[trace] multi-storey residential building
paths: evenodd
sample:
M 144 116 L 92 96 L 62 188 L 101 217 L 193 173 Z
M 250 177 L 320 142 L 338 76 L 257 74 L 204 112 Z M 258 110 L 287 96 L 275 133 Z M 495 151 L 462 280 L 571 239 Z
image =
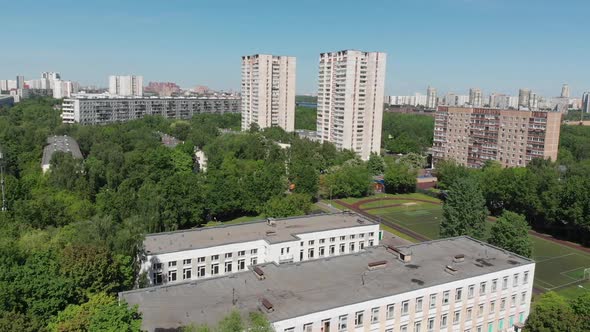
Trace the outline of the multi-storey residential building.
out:
M 437 93 L 436 89 L 429 86 L 428 85 L 427 92 L 427 96 L 426 107 L 429 109 L 435 109 L 437 105 Z
M 561 95 L 560 93 L 561 98 L 570 98 L 570 92 L 569 85 L 567 84 L 563 84 L 562 86 Z
M 166 118 L 187 119 L 196 114 L 207 113 L 237 113 L 240 109 L 240 100 L 237 96 L 196 98 L 190 97 L 158 98 L 130 97 L 113 97 L 106 95 L 87 95 L 81 94 L 71 98 L 64 99 L 62 106 L 62 118 L 64 123 L 99 124 L 104 124 L 127 121 L 141 118 L 147 115 L 158 115 Z
M 531 93 L 530 89 L 519 89 L 518 104 L 518 108 L 528 108 L 529 106 L 530 101 Z
M 144 242 L 145 257 L 142 261 L 140 272 L 145 272 L 152 286 L 189 280 L 198 280 L 243 271 L 254 265 L 268 263 L 282 264 L 358 252 L 378 244 L 380 239 L 379 224 L 353 213 L 338 213 L 280 219 L 272 219 L 232 225 L 147 235 Z
M 434 163 L 444 159 L 452 159 L 463 165 L 470 167 L 482 167 L 487 160 L 498 160 L 504 167 L 525 166 L 534 158 L 543 158 L 556 160 L 557 156 L 560 130 L 561 114 L 554 112 L 540 112 L 483 108 L 438 107 L 435 119 L 433 154 Z
M 582 112 L 586 113 L 590 113 L 590 92 L 584 92 L 582 96 L 581 104 L 582 106 L 581 108 Z
M 419 93 L 415 93 L 414 95 L 406 96 L 387 96 L 384 101 L 390 105 L 401 105 L 422 106 L 426 106 L 427 102 L 427 96 Z
M 296 63 L 295 57 L 258 54 L 242 57 L 242 81 L 241 86 L 242 108 L 242 130 L 248 130 L 251 124 L 255 123 L 261 128 L 280 126 L 286 131 L 292 132 L 295 128 L 295 107 Z
M 357 331 L 417 332 L 450 331 L 472 332 L 495 331 L 518 331 L 529 315 L 535 266 L 533 261 L 468 237 L 458 237 L 415 244 L 397 248 L 380 246 L 368 248 L 362 252 L 304 262 L 282 264 L 266 263 L 229 276 L 130 291 L 119 294 L 119 298 L 131 305 L 138 305 L 142 316 L 142 328 L 148 331 L 173 329 L 192 323 L 214 325 L 234 309 L 244 313 L 260 310 L 267 318 L 276 332 L 334 332 Z
M 323 53 L 320 56 L 317 116 L 317 130 L 319 140 L 333 142 L 339 149 L 349 149 L 357 153 L 362 159 L 367 160 L 372 152 L 380 153 L 385 77 L 386 54 L 379 52 L 365 52 L 354 50 L 345 50 L 337 52 Z
M 471 88 L 469 91 L 469 100 L 468 102 L 470 106 L 477 107 L 482 107 L 483 105 L 483 97 L 481 89 L 477 88 Z
M 19 89 L 25 89 L 25 77 L 20 75 L 16 77 L 16 88 Z
M 115 75 L 111 75 L 109 78 L 109 94 L 117 96 L 143 96 L 143 76 L 130 75 L 126 76 Z

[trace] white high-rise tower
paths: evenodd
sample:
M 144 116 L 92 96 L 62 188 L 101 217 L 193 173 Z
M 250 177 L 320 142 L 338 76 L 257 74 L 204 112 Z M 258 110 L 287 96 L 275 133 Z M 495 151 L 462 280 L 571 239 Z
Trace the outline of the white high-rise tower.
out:
M 568 84 L 563 84 L 561 92 L 561 97 L 564 98 L 569 98 L 570 96 L 570 90 Z
M 242 57 L 242 84 L 241 88 L 242 108 L 242 130 L 248 130 L 251 124 L 255 123 L 261 128 L 280 126 L 286 131 L 294 131 L 295 121 L 295 107 L 296 63 L 295 57 L 258 54 Z
M 437 93 L 436 89 L 429 86 L 428 85 L 427 92 L 427 96 L 426 107 L 429 109 L 435 109 L 437 105 Z
M 111 95 L 124 96 L 143 96 L 143 77 L 134 75 L 124 76 L 114 76 L 109 76 L 109 92 Z
M 354 50 L 345 50 L 320 54 L 317 123 L 318 138 L 322 141 L 328 141 L 334 143 L 339 149 L 349 149 L 356 152 L 363 160 L 368 160 L 371 152 L 380 153 L 382 120 L 383 116 L 383 100 L 385 80 L 386 54 L 381 52 L 365 52 Z

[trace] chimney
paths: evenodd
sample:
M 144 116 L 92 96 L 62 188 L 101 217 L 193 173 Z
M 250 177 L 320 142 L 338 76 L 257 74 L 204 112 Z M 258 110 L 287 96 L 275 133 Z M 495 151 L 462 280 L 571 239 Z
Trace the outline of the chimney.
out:
M 268 313 L 269 312 L 273 312 L 274 310 L 274 308 L 272 304 L 268 299 L 264 298 L 261 299 L 262 304 Z
M 386 260 L 382 260 L 380 261 L 376 261 L 368 263 L 368 268 L 369 270 L 373 270 L 384 267 L 387 265 L 387 261 Z
M 398 257 L 402 262 L 407 263 L 411 262 L 411 259 L 412 253 L 413 252 L 402 249 L 394 247 L 390 245 L 387 246 L 388 251 L 390 251 L 398 255 Z
M 263 270 L 261 268 L 256 266 L 253 270 L 256 276 L 259 280 L 261 280 L 265 279 L 265 275 Z
M 465 259 L 465 255 L 463 254 L 458 254 L 453 257 L 453 262 L 456 263 L 463 262 Z

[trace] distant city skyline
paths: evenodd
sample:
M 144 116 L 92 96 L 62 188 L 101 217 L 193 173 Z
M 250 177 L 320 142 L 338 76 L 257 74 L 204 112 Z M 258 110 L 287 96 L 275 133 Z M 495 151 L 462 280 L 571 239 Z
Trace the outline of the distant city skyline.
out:
M 385 95 L 406 95 L 418 92 L 425 93 L 429 84 L 441 95 L 448 92 L 463 93 L 474 87 L 480 88 L 486 96 L 492 93 L 518 94 L 518 88 L 527 88 L 539 95 L 551 97 L 560 95 L 562 84 L 568 84 L 571 98 L 580 98 L 583 92 L 590 90 L 590 67 L 586 65 L 585 55 L 590 51 L 585 30 L 572 22 L 583 22 L 590 7 L 590 2 L 573 0 L 539 5 L 539 1 L 473 0 L 373 1 L 371 5 L 363 5 L 363 20 L 357 19 L 358 7 L 354 2 L 308 1 L 286 2 L 277 7 L 267 0 L 253 3 L 204 1 L 169 3 L 152 1 L 138 2 L 116 2 L 112 0 L 83 4 L 60 0 L 48 3 L 25 1 L 2 3 L 3 12 L 12 13 L 3 18 L 4 25 L 18 27 L 18 33 L 4 35 L 3 50 L 0 54 L 0 79 L 15 79 L 18 74 L 28 79 L 38 78 L 43 71 L 55 71 L 83 85 L 108 86 L 108 76 L 117 73 L 133 73 L 143 76 L 145 82 L 174 82 L 186 88 L 204 84 L 214 89 L 240 91 L 241 55 L 263 53 L 297 57 L 297 94 L 316 94 L 320 53 L 351 49 L 384 52 L 388 54 Z M 71 43 L 63 44 L 48 36 L 62 36 Z M 49 18 L 52 22 L 43 26 L 43 34 L 38 30 L 39 23 Z

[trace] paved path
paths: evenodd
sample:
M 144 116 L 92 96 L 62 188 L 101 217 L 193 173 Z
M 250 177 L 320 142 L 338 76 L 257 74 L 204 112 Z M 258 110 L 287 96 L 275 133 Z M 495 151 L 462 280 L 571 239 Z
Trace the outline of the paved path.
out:
M 341 212 L 341 210 L 328 203 L 324 203 L 326 202 L 320 200 L 315 204 L 317 204 L 323 208 L 324 208 L 332 213 L 336 213 Z

